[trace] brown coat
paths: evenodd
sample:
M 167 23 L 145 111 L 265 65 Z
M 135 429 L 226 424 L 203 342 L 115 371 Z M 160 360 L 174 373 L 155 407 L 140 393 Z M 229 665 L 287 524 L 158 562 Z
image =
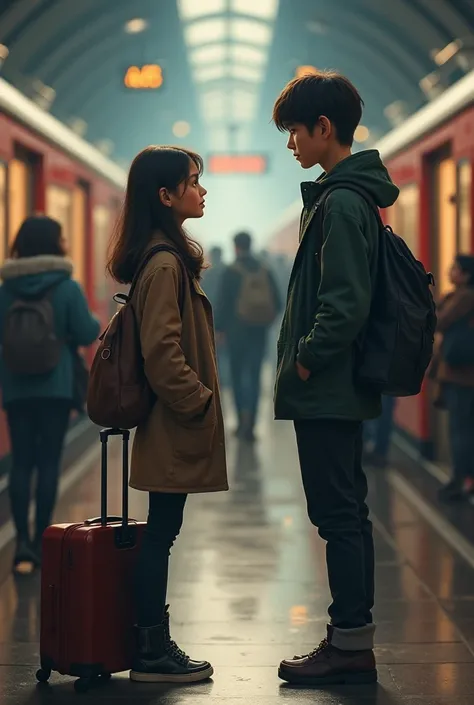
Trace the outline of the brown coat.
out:
M 434 375 L 437 381 L 441 383 L 450 383 L 467 387 L 474 387 L 474 365 L 456 368 L 451 367 L 444 361 L 441 350 L 443 334 L 458 320 L 465 317 L 471 313 L 474 319 L 474 291 L 471 287 L 467 288 L 462 287 L 449 294 L 440 302 L 437 312 L 438 323 L 437 327 L 436 346 L 433 365 Z
M 137 287 L 137 309 L 146 376 L 158 399 L 147 421 L 137 428 L 133 446 L 130 485 L 135 489 L 153 492 L 190 493 L 221 491 L 228 489 L 224 436 L 224 426 L 219 391 L 211 306 L 198 282 L 184 275 L 181 265 L 171 252 L 159 252 L 153 257 L 144 270 Z M 181 290 L 184 294 L 181 317 L 179 301 Z M 152 244 L 166 243 L 163 238 L 156 238 Z M 182 276 L 186 279 L 182 290 Z

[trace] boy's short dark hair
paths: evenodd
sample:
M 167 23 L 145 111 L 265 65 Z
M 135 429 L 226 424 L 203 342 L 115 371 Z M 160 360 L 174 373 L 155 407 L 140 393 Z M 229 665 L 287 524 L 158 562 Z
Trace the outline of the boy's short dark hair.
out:
M 273 120 L 279 131 L 286 131 L 289 125 L 299 123 L 305 125 L 311 134 L 322 115 L 327 117 L 335 127 L 339 144 L 346 146 L 352 146 L 354 133 L 362 117 L 362 110 L 364 103 L 358 91 L 348 78 L 335 71 L 329 70 L 323 70 L 313 74 L 309 74 L 292 80 L 284 89 L 276 101 L 273 111 Z
M 250 251 L 252 242 L 252 239 L 250 234 L 246 232 L 240 232 L 235 235 L 234 240 L 235 247 L 244 252 Z

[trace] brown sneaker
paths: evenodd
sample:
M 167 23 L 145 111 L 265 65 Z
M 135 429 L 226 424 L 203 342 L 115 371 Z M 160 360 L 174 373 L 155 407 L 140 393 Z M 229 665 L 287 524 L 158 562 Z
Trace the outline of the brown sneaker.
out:
M 290 660 L 285 660 L 281 662 L 278 674 L 280 678 L 292 684 L 314 686 L 375 683 L 377 679 L 377 673 L 375 659 L 373 650 L 355 651 L 343 651 L 333 646 L 328 639 L 324 639 L 319 646 L 307 655 L 297 656 Z

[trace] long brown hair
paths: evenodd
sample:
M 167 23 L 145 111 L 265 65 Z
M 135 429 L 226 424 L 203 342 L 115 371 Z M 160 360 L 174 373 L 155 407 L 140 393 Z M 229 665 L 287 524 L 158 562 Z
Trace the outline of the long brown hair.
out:
M 150 146 L 139 153 L 135 158 L 130 168 L 124 205 L 111 241 L 107 270 L 116 281 L 127 284 L 132 281 L 148 244 L 154 233 L 158 231 L 164 233 L 171 241 L 179 252 L 186 267 L 193 276 L 199 278 L 204 265 L 203 249 L 175 221 L 172 210 L 164 206 L 159 196 L 159 191 L 162 187 L 174 192 L 189 177 L 190 161 L 194 162 L 201 174 L 203 170 L 203 159 L 197 154 L 181 147 L 161 146 Z

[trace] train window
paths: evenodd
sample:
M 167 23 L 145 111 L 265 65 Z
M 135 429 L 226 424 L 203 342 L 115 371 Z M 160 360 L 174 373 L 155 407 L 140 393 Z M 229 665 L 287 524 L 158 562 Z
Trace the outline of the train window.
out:
M 413 183 L 401 187 L 399 197 L 396 202 L 395 208 L 390 209 L 387 220 L 397 234 L 402 237 L 410 248 L 415 257 L 419 258 L 419 189 L 418 185 Z
M 47 187 L 46 198 L 46 211 L 47 215 L 56 220 L 61 224 L 64 238 L 67 244 L 68 250 L 71 250 L 72 212 L 72 195 L 69 190 L 55 185 L 51 185 Z
M 86 289 L 86 270 L 87 236 L 87 229 L 88 222 L 87 217 L 88 195 L 86 188 L 78 183 L 74 188 L 72 210 L 73 214 L 72 225 L 72 236 L 70 246 L 70 255 L 74 263 L 74 275 L 76 280 Z
M 106 299 L 108 294 L 108 285 L 105 273 L 105 264 L 109 239 L 111 222 L 111 214 L 109 208 L 105 206 L 99 205 L 94 208 L 93 215 L 93 223 L 94 263 L 94 280 L 96 288 L 96 299 L 102 301 Z
M 472 228 L 471 205 L 472 171 L 472 167 L 470 161 L 461 161 L 458 166 L 458 196 L 457 200 L 458 208 L 458 248 L 461 253 L 472 253 Z
M 435 169 L 435 187 L 436 198 L 435 202 L 437 231 L 434 245 L 437 250 L 437 277 L 439 284 L 439 293 L 442 294 L 448 291 L 451 287 L 449 276 L 449 272 L 457 251 L 457 227 L 456 202 L 455 198 L 456 192 L 457 170 L 455 161 L 450 157 L 446 157 L 437 162 Z
M 14 158 L 9 162 L 8 179 L 8 199 L 9 207 L 8 211 L 9 217 L 8 240 L 10 244 L 14 239 L 22 223 L 31 211 L 31 198 L 32 170 L 30 165 L 22 159 Z
M 6 244 L 6 166 L 0 162 L 0 262 L 3 262 L 5 258 Z

